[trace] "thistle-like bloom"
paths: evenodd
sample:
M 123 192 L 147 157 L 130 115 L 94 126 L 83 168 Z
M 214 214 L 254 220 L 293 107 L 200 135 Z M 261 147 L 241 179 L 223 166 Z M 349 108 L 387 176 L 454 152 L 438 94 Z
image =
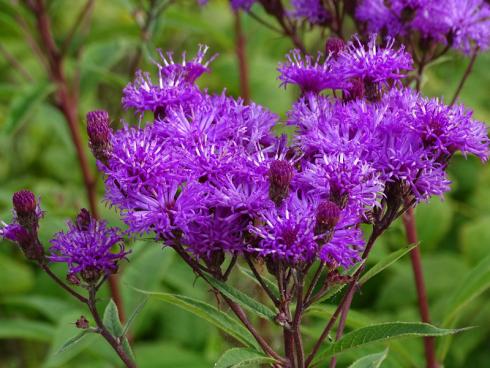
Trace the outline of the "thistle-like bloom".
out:
M 312 24 L 326 24 L 332 20 L 332 15 L 327 11 L 323 5 L 321 0 L 292 0 L 291 4 L 293 9 L 292 8 L 291 14 L 294 18 L 305 19 Z
M 70 275 L 80 275 L 87 283 L 95 283 L 104 275 L 108 275 L 117 272 L 119 261 L 125 258 L 128 253 L 124 248 L 119 229 L 115 228 L 109 228 L 104 221 L 98 221 L 91 217 L 87 210 L 82 209 L 75 222 L 68 221 L 68 231 L 57 233 L 51 241 L 52 245 L 50 249 L 51 255 L 47 258 L 54 262 L 67 263 Z M 119 248 L 117 252 L 111 251 L 115 247 Z
M 164 113 L 167 108 L 176 106 L 193 104 L 200 101 L 201 95 L 199 90 L 195 83 L 196 79 L 209 69 L 209 64 L 213 59 L 205 60 L 205 55 L 207 51 L 207 47 L 201 45 L 196 55 L 192 60 L 187 60 L 184 53 L 181 63 L 175 63 L 171 54 L 164 55 L 160 51 L 161 62 L 155 62 L 158 68 L 158 83 L 153 83 L 149 74 L 138 71 L 134 82 L 129 84 L 124 88 L 122 102 L 123 106 L 127 109 L 131 108 L 140 113 L 147 111 L 153 111 L 157 116 Z
M 398 49 L 394 49 L 394 39 L 388 39 L 384 47 L 377 45 L 377 35 L 371 35 L 367 44 L 364 44 L 356 37 L 348 43 L 345 49 L 339 53 L 338 60 L 339 67 L 347 78 L 360 78 L 365 81 L 374 82 L 384 82 L 390 80 L 397 80 L 406 76 L 405 71 L 412 69 L 413 60 L 410 54 L 404 50 L 403 46 Z
M 279 64 L 278 70 L 280 73 L 281 86 L 286 86 L 289 84 L 294 84 L 298 85 L 303 93 L 311 92 L 318 93 L 326 89 L 341 89 L 346 88 L 349 84 L 345 82 L 344 76 L 337 70 L 336 65 L 329 54 L 324 60 L 322 53 L 318 53 L 316 59 L 309 55 L 302 56 L 300 50 L 293 50 L 286 56 L 287 62 Z

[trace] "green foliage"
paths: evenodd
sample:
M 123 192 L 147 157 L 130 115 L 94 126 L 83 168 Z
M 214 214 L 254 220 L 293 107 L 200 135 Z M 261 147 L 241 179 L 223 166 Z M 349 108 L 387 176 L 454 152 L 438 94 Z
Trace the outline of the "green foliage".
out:
M 388 349 L 386 349 L 382 352 L 368 355 L 364 357 L 359 359 L 349 366 L 349 368 L 379 368 L 384 360 L 385 360 L 388 354 Z
M 261 364 L 274 363 L 274 359 L 266 356 L 254 350 L 241 348 L 234 348 L 225 352 L 219 359 L 214 366 L 214 368 L 236 368 L 255 367 Z

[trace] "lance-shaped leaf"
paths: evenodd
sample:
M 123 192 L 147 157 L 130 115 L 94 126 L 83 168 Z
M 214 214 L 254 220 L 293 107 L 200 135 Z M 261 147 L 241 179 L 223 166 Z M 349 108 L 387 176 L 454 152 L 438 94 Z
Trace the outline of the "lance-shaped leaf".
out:
M 134 355 L 127 339 L 124 335 L 124 330 L 119 318 L 119 314 L 117 306 L 113 300 L 111 299 L 106 307 L 103 317 L 103 324 L 112 335 L 117 338 L 120 338 L 122 342 L 122 346 L 126 353 L 134 360 Z
M 386 359 L 388 352 L 388 348 L 382 352 L 368 355 L 363 357 L 359 359 L 349 366 L 349 368 L 379 368 L 384 360 Z
M 273 363 L 276 361 L 272 358 L 268 357 L 261 353 L 257 351 L 251 349 L 237 348 L 232 348 L 234 349 L 227 350 L 219 359 L 214 366 L 214 368 L 233 368 L 256 367 L 262 364 Z

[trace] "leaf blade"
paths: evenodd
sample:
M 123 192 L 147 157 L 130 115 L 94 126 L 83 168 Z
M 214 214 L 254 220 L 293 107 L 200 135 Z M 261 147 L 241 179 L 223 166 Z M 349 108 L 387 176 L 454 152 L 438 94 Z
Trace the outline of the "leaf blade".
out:
M 379 368 L 384 360 L 385 360 L 388 354 L 389 349 L 387 348 L 382 352 L 368 355 L 361 358 L 357 360 L 352 364 L 348 367 L 351 368 Z
M 239 368 L 249 366 L 253 364 L 262 364 L 273 363 L 276 361 L 272 358 L 268 357 L 257 351 L 251 349 L 237 348 L 233 348 L 226 351 L 219 359 L 215 364 L 213 368 Z

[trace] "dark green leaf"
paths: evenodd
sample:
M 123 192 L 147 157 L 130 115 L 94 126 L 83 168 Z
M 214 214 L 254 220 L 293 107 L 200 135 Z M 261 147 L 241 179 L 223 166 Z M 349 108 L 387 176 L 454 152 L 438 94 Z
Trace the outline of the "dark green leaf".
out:
M 261 364 L 273 363 L 276 361 L 271 358 L 266 356 L 261 353 L 251 349 L 234 348 L 227 351 L 222 355 L 214 366 L 214 368 L 235 368 L 248 367 L 252 365 L 255 367 Z
M 268 319 L 273 321 L 277 314 L 268 307 L 264 305 L 240 291 L 233 287 L 218 280 L 209 277 L 208 281 L 212 285 L 227 297 L 239 304 L 251 312 L 263 318 Z
M 196 299 L 185 296 L 159 292 L 151 292 L 135 289 L 154 298 L 177 306 L 192 313 L 214 325 L 247 346 L 258 348 L 257 344 L 250 332 L 243 327 L 240 323 L 225 313 L 206 303 Z

